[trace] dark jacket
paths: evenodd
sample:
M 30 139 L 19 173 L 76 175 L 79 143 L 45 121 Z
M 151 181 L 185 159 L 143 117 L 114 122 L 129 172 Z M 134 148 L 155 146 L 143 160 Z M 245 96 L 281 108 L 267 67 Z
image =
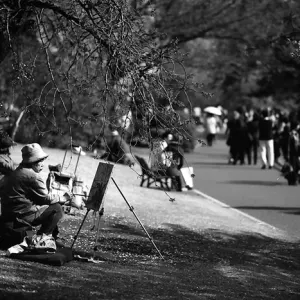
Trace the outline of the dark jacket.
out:
M 266 118 L 265 119 L 261 119 L 259 123 L 259 140 L 272 140 L 273 138 L 273 122 L 270 120 Z
M 181 146 L 177 144 L 173 143 L 170 143 L 166 148 L 164 151 L 166 155 L 167 160 L 169 161 L 169 165 L 167 165 L 167 167 L 172 168 L 181 169 L 184 163 L 184 152 Z
M 107 158 L 109 161 L 123 163 L 126 158 L 126 154 L 130 154 L 130 150 L 129 146 L 123 138 L 119 135 L 114 135 L 116 136 L 111 136 L 109 140 L 107 142 L 107 152 L 108 156 Z
M 39 205 L 47 205 L 51 204 L 51 197 L 48 193 L 46 186 L 43 180 L 38 173 L 35 173 L 32 169 L 26 168 L 19 166 L 16 170 L 12 172 L 3 179 L 0 191 L 1 202 L 2 206 L 2 214 L 7 216 L 11 216 L 13 217 L 17 216 L 21 217 L 29 213 L 39 211 Z
M 1 154 L 0 157 L 0 180 L 6 175 L 10 174 L 11 172 L 15 170 L 15 166 L 13 161 L 9 155 L 10 154 Z
M 248 139 L 248 135 L 247 126 L 243 119 L 233 119 L 228 122 L 228 129 L 229 135 L 227 140 L 227 144 L 228 146 L 237 147 L 244 147 L 246 143 L 247 145 Z
M 258 119 L 254 119 L 250 121 L 247 124 L 247 126 L 248 132 L 252 140 L 258 140 L 259 138 L 259 121 Z

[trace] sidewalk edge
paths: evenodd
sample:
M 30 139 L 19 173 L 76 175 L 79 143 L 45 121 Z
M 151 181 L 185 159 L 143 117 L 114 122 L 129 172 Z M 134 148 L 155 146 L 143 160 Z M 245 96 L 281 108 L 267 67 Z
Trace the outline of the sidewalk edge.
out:
M 227 204 L 202 192 L 196 189 L 191 190 L 196 194 L 206 199 L 211 201 L 220 206 L 231 210 L 261 225 L 265 226 L 273 230 L 279 231 L 279 232 L 287 234 L 287 232 L 281 229 L 263 221 L 248 214 L 241 211 L 241 210 L 234 208 Z

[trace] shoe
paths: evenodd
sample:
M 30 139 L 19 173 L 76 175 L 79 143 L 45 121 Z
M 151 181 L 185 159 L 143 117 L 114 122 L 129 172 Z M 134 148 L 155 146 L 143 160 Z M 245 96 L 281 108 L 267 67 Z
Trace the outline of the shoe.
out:
M 273 169 L 273 166 L 270 166 L 267 168 L 272 169 Z
M 183 188 L 181 188 L 181 192 L 185 192 L 189 190 L 185 187 Z
M 62 239 L 61 238 L 57 238 L 56 240 L 55 238 L 55 241 L 57 248 L 66 248 L 66 247 Z
M 266 169 L 266 165 L 264 165 L 260 168 L 262 169 Z
M 186 185 L 187 190 L 192 190 L 193 188 L 188 185 Z

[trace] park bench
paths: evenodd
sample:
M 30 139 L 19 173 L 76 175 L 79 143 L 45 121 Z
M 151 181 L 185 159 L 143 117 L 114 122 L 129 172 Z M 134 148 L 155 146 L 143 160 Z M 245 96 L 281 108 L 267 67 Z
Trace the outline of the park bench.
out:
M 173 187 L 172 182 L 172 177 L 163 174 L 151 169 L 145 159 L 142 157 L 135 155 L 136 160 L 137 160 L 141 167 L 142 172 L 140 186 L 143 186 L 145 182 L 148 188 L 155 184 L 155 186 L 159 185 L 162 189 L 170 191 Z

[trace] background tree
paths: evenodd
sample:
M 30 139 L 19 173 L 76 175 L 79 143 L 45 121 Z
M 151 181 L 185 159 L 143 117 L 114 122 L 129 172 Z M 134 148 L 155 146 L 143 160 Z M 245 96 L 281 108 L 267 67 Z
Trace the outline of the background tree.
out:
M 121 113 L 131 110 L 139 114 L 142 119 L 142 126 L 137 133 L 138 137 L 145 138 L 152 144 L 152 137 L 148 127 L 149 113 L 151 119 L 156 119 L 159 126 L 185 133 L 178 121 L 178 115 L 173 106 L 181 105 L 177 95 L 182 90 L 186 90 L 184 71 L 179 72 L 180 61 L 174 44 L 170 43 L 167 47 L 160 47 L 160 35 L 148 22 L 134 7 L 133 3 L 125 0 L 115 1 L 107 0 L 95 1 L 91 0 L 61 1 L 29 0 L 13 1 L 3 0 L 0 4 L 0 53 L 1 71 L 5 76 L 2 98 L 10 101 L 25 112 L 24 124 L 38 133 L 41 141 L 53 145 L 64 136 L 69 135 L 72 143 L 74 137 L 80 140 L 88 132 L 96 139 L 103 135 L 108 125 L 115 122 L 116 115 L 110 115 L 111 107 L 121 106 Z M 165 98 L 169 107 L 167 112 L 155 101 L 156 97 Z M 163 111 L 167 115 L 168 123 L 161 121 L 167 118 L 158 117 Z M 168 85 L 169 81 L 177 84 Z M 177 60 L 176 68 L 172 68 Z M 37 137 L 31 133 L 32 139 Z M 75 135 L 80 131 L 79 137 Z M 88 143 L 93 146 L 90 139 Z M 85 129 L 90 128 L 98 130 Z
M 270 95 L 280 100 L 292 97 L 297 100 L 298 94 L 298 85 L 296 84 L 298 75 L 296 56 L 292 57 L 291 53 L 296 53 L 293 49 L 299 40 L 299 1 L 267 0 L 258 1 L 246 0 L 223 0 L 175 1 L 166 0 L 162 1 L 142 1 L 141 8 L 148 7 L 154 3 L 158 13 L 153 23 L 156 28 L 165 34 L 164 45 L 175 38 L 184 51 L 189 53 L 185 63 L 188 72 L 194 73 L 196 77 L 206 84 L 206 90 L 214 92 L 215 96 L 212 100 L 212 104 L 222 101 L 225 106 L 234 106 L 243 99 L 247 101 L 252 97 L 262 98 Z M 289 79 L 293 78 L 294 83 L 277 90 L 278 84 L 288 74 Z M 207 104 L 205 100 L 200 99 L 200 103 Z

